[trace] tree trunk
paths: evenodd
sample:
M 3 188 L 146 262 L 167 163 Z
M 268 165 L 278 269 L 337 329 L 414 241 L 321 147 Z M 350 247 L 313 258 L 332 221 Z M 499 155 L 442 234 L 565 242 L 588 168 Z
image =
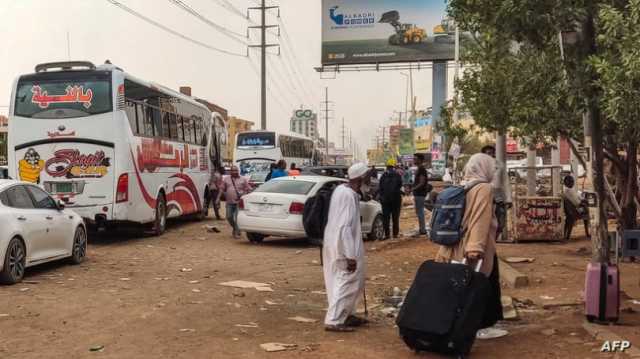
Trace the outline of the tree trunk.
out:
M 598 78 L 597 74 L 591 71 L 586 79 L 587 86 L 585 90 L 585 96 L 587 108 L 586 118 L 591 128 L 591 132 L 593 161 L 592 165 L 594 189 L 597 195 L 598 205 L 595 221 L 596 231 L 592 234 L 593 256 L 592 261 L 596 263 L 606 263 L 609 261 L 610 249 L 610 244 L 608 238 L 607 216 L 605 210 L 606 192 L 604 182 L 604 160 L 603 135 L 600 115 L 599 100 L 599 90 L 596 85 Z M 588 2 L 586 15 L 582 24 L 582 31 L 583 35 L 581 52 L 581 60 L 585 61 L 591 56 L 597 53 L 595 21 L 598 9 L 596 3 L 592 2 Z
M 537 155 L 535 145 L 530 143 L 528 148 L 527 155 L 527 196 L 536 196 L 536 182 L 537 172 L 535 168 L 537 163 Z
M 638 141 L 634 140 L 628 143 L 626 160 L 627 168 L 624 184 L 621 205 L 622 216 L 621 225 L 623 229 L 635 229 L 637 226 L 637 210 L 635 198 L 638 192 L 638 180 L 637 159 Z

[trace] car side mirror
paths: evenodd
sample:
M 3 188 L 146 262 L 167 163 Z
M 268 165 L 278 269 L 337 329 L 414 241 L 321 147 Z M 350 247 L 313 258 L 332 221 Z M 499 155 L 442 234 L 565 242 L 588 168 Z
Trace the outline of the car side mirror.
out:
M 62 200 L 60 199 L 56 202 L 58 210 L 61 211 L 65 209 L 66 205 L 66 203 Z

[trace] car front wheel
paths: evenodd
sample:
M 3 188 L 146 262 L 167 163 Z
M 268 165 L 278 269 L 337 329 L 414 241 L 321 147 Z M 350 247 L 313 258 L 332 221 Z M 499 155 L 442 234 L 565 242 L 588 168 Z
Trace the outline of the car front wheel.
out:
M 26 251 L 23 242 L 17 238 L 13 238 L 9 243 L 4 260 L 3 270 L 0 274 L 0 283 L 7 284 L 14 284 L 22 281 L 25 272 L 26 262 Z
M 74 264 L 80 264 L 84 261 L 86 257 L 87 243 L 87 235 L 85 230 L 83 227 L 79 226 L 76 230 L 74 237 L 71 261 Z
M 383 220 L 381 215 L 377 215 L 372 225 L 372 229 L 368 236 L 368 239 L 372 241 L 379 240 L 383 240 L 384 238 L 384 229 Z

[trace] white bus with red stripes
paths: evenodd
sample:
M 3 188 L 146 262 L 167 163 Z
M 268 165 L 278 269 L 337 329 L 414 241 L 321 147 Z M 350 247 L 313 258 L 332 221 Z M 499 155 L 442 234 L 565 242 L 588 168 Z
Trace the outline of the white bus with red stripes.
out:
M 10 106 L 9 173 L 14 178 L 40 185 L 55 197 L 63 200 L 91 225 L 109 228 L 121 223 L 145 224 L 156 236 L 165 232 L 167 218 L 189 215 L 201 217 L 207 212 L 207 197 L 211 168 L 221 165 L 220 139 L 216 129 L 219 115 L 210 111 L 192 98 L 153 83 L 140 80 L 109 63 L 97 67 L 87 62 L 63 62 L 37 65 L 35 73 L 21 76 L 15 82 Z

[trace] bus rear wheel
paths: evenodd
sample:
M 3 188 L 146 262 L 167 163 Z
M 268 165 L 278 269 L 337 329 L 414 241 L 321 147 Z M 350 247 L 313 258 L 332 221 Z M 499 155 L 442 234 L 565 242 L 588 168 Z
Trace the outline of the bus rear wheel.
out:
M 163 234 L 166 230 L 167 218 L 167 209 L 165 196 L 162 192 L 158 197 L 157 202 L 156 200 L 155 219 L 153 225 L 153 229 L 152 231 L 154 236 L 159 236 Z

